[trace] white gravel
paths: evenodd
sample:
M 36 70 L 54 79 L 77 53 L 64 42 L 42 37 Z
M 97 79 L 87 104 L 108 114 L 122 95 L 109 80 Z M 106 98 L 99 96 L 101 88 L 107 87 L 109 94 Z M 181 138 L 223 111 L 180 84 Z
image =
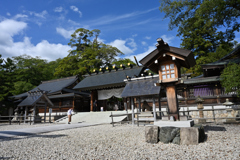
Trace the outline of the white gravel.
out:
M 103 125 L 79 128 L 75 129 L 59 131 L 36 135 L 13 137 L 15 138 L 0 139 L 0 159 L 55 159 L 115 159 L 119 159 L 123 160 L 136 159 L 136 160 L 143 159 L 202 159 L 240 159 L 240 125 L 219 125 L 206 127 L 207 140 L 203 143 L 189 146 L 185 145 L 165 144 L 160 142 L 156 144 L 145 143 L 145 129 L 143 125 L 139 127 L 130 125 L 118 125 L 114 128 L 109 124 L 107 125 Z M 5 126 L 0 126 L 1 130 Z

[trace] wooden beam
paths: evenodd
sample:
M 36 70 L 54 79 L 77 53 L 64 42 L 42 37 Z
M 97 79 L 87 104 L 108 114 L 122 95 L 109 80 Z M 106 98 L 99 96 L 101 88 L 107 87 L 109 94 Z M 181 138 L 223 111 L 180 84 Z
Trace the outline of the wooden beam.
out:
M 182 57 L 172 53 L 168 52 L 166 54 L 170 56 L 175 57 L 184 61 L 185 61 L 185 58 Z

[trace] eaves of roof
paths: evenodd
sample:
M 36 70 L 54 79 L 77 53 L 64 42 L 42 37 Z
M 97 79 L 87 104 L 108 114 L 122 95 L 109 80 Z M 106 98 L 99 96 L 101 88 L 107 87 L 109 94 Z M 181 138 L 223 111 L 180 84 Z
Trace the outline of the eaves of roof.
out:
M 125 80 L 127 76 L 131 77 L 138 76 L 142 73 L 145 68 L 145 67 L 140 66 L 140 67 L 127 68 L 123 70 L 113 71 L 110 72 L 106 72 L 102 74 L 97 74 L 90 76 L 86 77 L 73 88 L 73 89 L 84 90 L 107 89 L 106 88 L 122 87 L 125 86 L 124 78 Z
M 37 91 L 39 89 L 47 91 L 49 91 L 48 94 L 49 95 L 60 93 L 63 89 L 75 83 L 78 79 L 78 77 L 76 76 L 73 76 L 69 77 L 58 79 L 46 81 L 43 81 L 40 85 L 35 88 L 29 91 Z M 16 99 L 24 97 L 27 97 L 27 93 L 28 92 L 24 93 L 18 95 L 12 96 Z
M 220 76 L 215 76 L 211 77 L 204 77 L 194 78 L 188 79 L 183 81 L 184 84 L 193 84 L 206 83 L 215 82 L 219 82 L 220 80 Z

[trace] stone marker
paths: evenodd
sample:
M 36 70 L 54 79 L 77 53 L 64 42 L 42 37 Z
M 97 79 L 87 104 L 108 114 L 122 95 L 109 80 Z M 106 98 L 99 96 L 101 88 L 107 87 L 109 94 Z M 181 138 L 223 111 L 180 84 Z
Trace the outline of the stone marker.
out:
M 197 145 L 199 141 L 199 132 L 197 127 L 187 127 L 185 128 L 186 127 L 180 129 L 180 137 L 181 141 L 180 144 L 183 145 Z
M 157 126 L 146 126 L 145 129 L 145 136 L 146 142 L 151 143 L 158 143 L 158 139 L 159 127 Z
M 180 128 L 176 127 L 161 127 L 160 130 L 159 134 L 159 138 L 160 142 L 166 143 L 170 143 L 175 142 L 173 143 L 178 144 L 180 143 L 180 139 L 175 137 L 180 137 Z

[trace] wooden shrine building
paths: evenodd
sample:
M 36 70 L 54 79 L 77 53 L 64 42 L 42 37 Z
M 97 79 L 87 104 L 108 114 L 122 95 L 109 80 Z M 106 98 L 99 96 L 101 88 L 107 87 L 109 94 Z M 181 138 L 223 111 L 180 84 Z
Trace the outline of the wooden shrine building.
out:
M 29 121 L 30 121 L 31 118 L 28 117 L 29 113 L 29 112 L 33 111 L 32 112 L 31 116 L 33 116 L 32 121 L 34 123 L 38 121 L 39 122 L 41 122 L 41 117 L 39 117 L 38 113 L 40 108 L 44 108 L 44 122 L 46 122 L 46 118 L 47 106 L 53 107 L 54 106 L 50 99 L 47 96 L 47 91 L 44 91 L 39 89 L 36 91 L 32 91 L 28 92 L 28 96 L 19 104 L 18 103 L 18 107 L 24 107 L 25 109 L 24 118 L 24 122 Z
M 103 110 L 111 110 L 108 106 L 107 101 L 112 97 L 122 98 L 121 95 L 124 88 L 126 84 L 125 85 L 124 79 L 129 78 L 139 77 L 142 75 L 140 74 L 145 74 L 144 71 L 146 68 L 142 66 L 134 66 L 130 65 L 127 67 L 123 66 L 120 68 L 115 67 L 111 69 L 110 68 L 106 68 L 106 70 L 101 70 L 91 74 L 87 75 L 84 76 L 86 77 L 73 88 L 74 89 L 81 91 L 90 91 L 91 93 L 91 109 L 89 110 L 93 111 L 93 102 L 98 99 L 98 106 L 97 110 L 100 111 L 100 107 L 103 107 Z M 124 99 L 125 103 L 128 100 Z M 122 109 L 124 108 L 123 106 Z
M 90 97 L 90 93 L 86 92 L 81 92 L 74 90 L 73 91 L 73 87 L 79 82 L 79 80 L 77 76 L 71 76 L 73 77 L 69 77 L 58 79 L 46 81 L 41 82 L 41 84 L 35 88 L 29 91 L 29 92 L 33 92 L 38 90 L 42 90 L 47 91 L 47 97 L 51 100 L 54 105 L 55 106 L 51 107 L 53 112 L 65 112 L 70 108 L 74 108 L 74 110 L 80 112 L 89 111 Z M 27 92 L 19 95 L 13 96 L 14 97 L 16 101 L 14 102 L 18 103 L 22 101 L 28 97 L 28 93 Z M 39 107 L 39 113 L 44 113 L 44 108 Z M 47 106 L 47 111 L 48 109 L 51 106 Z

